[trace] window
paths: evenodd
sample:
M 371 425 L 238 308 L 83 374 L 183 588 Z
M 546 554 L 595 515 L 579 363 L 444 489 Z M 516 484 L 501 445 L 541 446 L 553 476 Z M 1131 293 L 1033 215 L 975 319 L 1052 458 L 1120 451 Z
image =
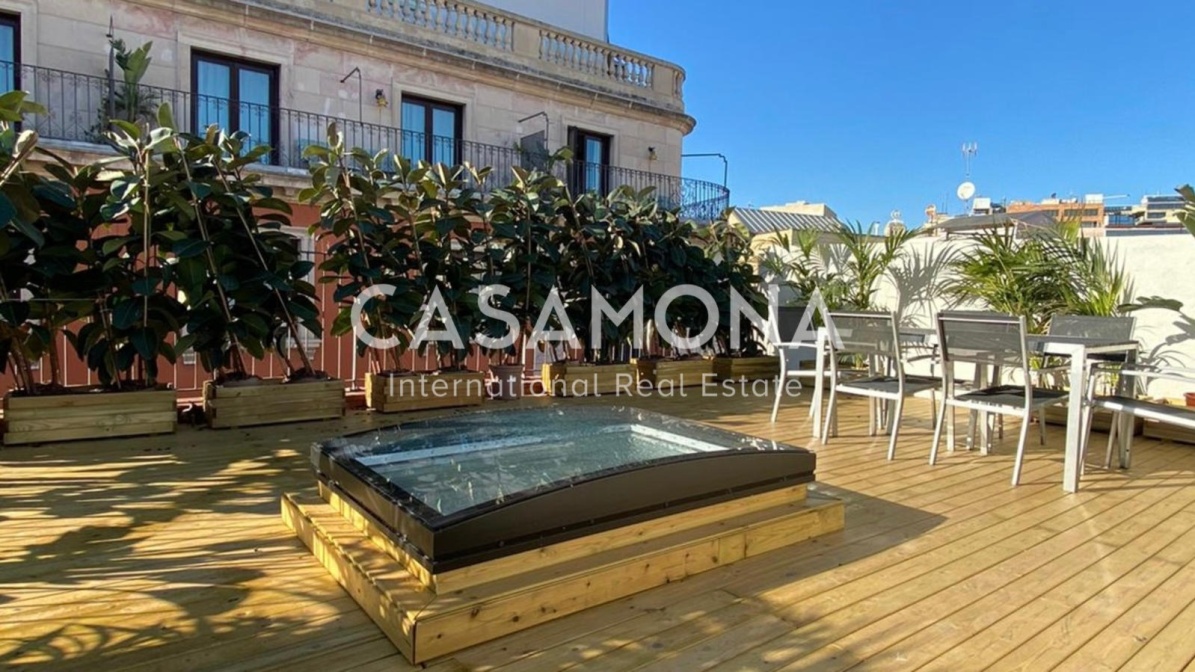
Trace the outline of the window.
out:
M 314 264 L 304 280 L 315 287 L 318 294 L 320 286 L 317 281 L 316 272 L 318 265 L 315 243 L 315 237 L 306 230 L 300 227 L 287 226 L 281 229 L 293 238 L 296 252 L 305 260 Z M 309 330 L 303 325 L 299 323 L 300 340 L 304 350 L 309 356 L 322 345 L 322 334 Z M 288 332 L 287 339 L 289 349 L 294 349 L 296 345 L 292 341 Z
M 197 52 L 193 55 L 192 87 L 193 95 L 193 116 L 197 133 L 214 124 L 230 132 L 240 131 L 248 135 L 252 145 L 273 145 L 278 137 L 278 70 L 276 66 L 254 63 L 212 54 Z
M 593 191 L 604 195 L 609 189 L 609 172 L 610 136 L 590 132 L 575 128 L 569 128 L 569 145 L 573 153 L 574 161 L 570 179 L 570 188 L 576 193 Z
M 401 109 L 402 154 L 412 162 L 423 161 L 456 165 L 461 163 L 462 106 L 419 98 L 404 96 Z
M 0 14 L 0 87 L 3 87 L 3 92 L 17 90 L 20 86 L 20 79 L 19 66 L 21 61 L 20 56 L 20 20 L 18 16 L 6 14 Z

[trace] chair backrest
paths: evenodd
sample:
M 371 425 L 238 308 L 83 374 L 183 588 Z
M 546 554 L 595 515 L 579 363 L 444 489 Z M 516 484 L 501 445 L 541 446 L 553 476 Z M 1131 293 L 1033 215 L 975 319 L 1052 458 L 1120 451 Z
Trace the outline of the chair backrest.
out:
M 1118 316 L 1112 317 L 1077 315 L 1055 315 L 1051 317 L 1048 330 L 1050 335 L 1069 337 L 1102 338 L 1117 340 L 1131 340 L 1135 329 L 1135 318 L 1131 316 Z
M 1021 317 L 989 313 L 944 312 L 939 314 L 937 319 L 939 344 L 944 362 L 948 363 L 961 362 L 1012 369 L 1028 369 L 1028 355 L 1025 320 Z
M 831 312 L 829 318 L 832 328 L 831 347 L 837 355 L 847 355 L 854 354 L 872 356 L 879 356 L 896 359 L 900 358 L 899 339 L 896 328 L 896 319 L 894 313 L 870 312 Z
M 807 309 L 803 304 L 799 306 L 777 306 L 775 318 L 780 342 L 792 342 L 797 340 L 800 323 Z M 811 324 L 807 328 L 812 331 L 816 326 Z

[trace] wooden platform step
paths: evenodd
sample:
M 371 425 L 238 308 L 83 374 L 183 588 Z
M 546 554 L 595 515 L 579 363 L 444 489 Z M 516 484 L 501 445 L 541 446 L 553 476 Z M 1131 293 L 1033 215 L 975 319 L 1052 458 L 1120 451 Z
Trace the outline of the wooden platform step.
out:
M 325 484 L 319 483 L 319 495 L 375 544 L 434 592 L 443 593 L 461 590 L 530 572 L 540 572 L 552 567 L 599 553 L 698 527 L 716 524 L 728 525 L 744 514 L 804 502 L 807 496 L 807 485 L 801 484 L 735 499 L 627 525 L 453 570 L 434 574 L 393 540 L 383 526 L 356 505 Z
M 725 565 L 842 529 L 843 507 L 841 501 L 810 495 L 805 501 L 747 513 L 739 517 L 606 551 L 543 569 L 448 593 L 433 593 L 324 500 L 314 493 L 309 495 L 287 494 L 282 499 L 282 515 L 285 522 L 409 660 L 418 664 L 489 640 Z

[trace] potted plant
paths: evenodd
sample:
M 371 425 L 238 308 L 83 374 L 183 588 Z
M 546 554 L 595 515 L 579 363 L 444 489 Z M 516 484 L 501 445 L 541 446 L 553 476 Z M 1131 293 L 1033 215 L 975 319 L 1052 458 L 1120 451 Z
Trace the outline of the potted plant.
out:
M 18 373 L 19 388 L 5 396 L 6 444 L 139 435 L 174 431 L 176 420 L 176 393 L 158 379 L 160 358 L 173 362 L 178 349 L 175 344 L 185 309 L 168 291 L 164 255 L 170 243 L 161 213 L 138 205 L 136 195 L 150 190 L 142 169 L 153 162 L 159 135 L 151 137 L 126 121 L 107 137 L 134 165 L 129 171 L 108 170 L 108 161 L 76 168 L 52 156 L 46 170 L 55 180 L 44 180 L 22 170 L 19 162 L 31 152 L 36 139 L 29 130 L 17 134 L 8 124 L 18 119 L 24 94 L 7 94 L 0 98 L 4 128 L 0 129 L 0 145 L 8 164 L 4 169 L 4 197 L 14 212 L 4 232 L 6 255 L 24 254 L 4 262 L 3 289 L 6 298 L 26 294 L 28 299 L 4 301 L 1 349 Z M 97 379 L 98 385 L 71 387 L 61 385 L 55 343 L 59 334 L 65 336 Z M 45 354 L 51 362 L 50 384 L 38 384 L 31 375 L 32 362 Z
M 717 272 L 712 262 L 697 241 L 694 223 L 680 220 L 679 210 L 669 210 L 656 208 L 651 225 L 641 229 L 644 261 L 641 270 L 641 281 L 644 288 L 644 307 L 646 315 L 654 316 L 646 324 L 647 336 L 644 341 L 649 348 L 632 362 L 639 383 L 661 389 L 667 389 L 700 385 L 713 375 L 712 362 L 700 352 L 686 351 L 675 347 L 662 337 L 660 325 L 655 324 L 655 312 L 665 293 L 672 288 L 687 284 L 707 287 L 713 282 Z M 682 297 L 669 304 L 665 318 L 672 333 L 686 338 L 701 330 L 709 317 L 704 304 L 693 297 Z
M 641 227 L 649 225 L 656 199 L 643 197 L 624 186 L 604 197 L 590 192 L 579 197 L 562 226 L 562 254 L 559 285 L 566 303 L 566 313 L 577 333 L 581 348 L 581 360 L 544 364 L 542 376 L 548 393 L 554 396 L 578 396 L 612 394 L 626 389 L 636 381 L 630 357 L 636 334 L 633 321 L 629 318 L 618 324 L 602 318 L 594 332 L 592 318 L 596 307 L 594 295 L 600 296 L 613 310 L 619 310 L 633 300 L 640 289 L 639 279 L 642 260 Z
M 309 162 L 313 186 L 300 193 L 300 200 L 320 206 L 320 221 L 311 231 L 329 244 L 327 257 L 320 267 L 324 282 L 337 283 L 334 295 L 340 306 L 331 330 L 334 335 L 354 334 L 353 307 L 360 301 L 356 353 L 367 358 L 365 385 L 367 407 L 385 413 L 478 404 L 484 399 L 484 374 L 469 372 L 440 375 L 436 372 L 414 372 L 408 362 L 409 351 L 432 283 L 424 272 L 439 273 L 446 256 L 442 227 L 456 228 L 460 222 L 441 217 L 446 208 L 444 181 L 428 165 L 412 165 L 410 161 L 387 151 L 371 154 L 359 148 L 348 150 L 335 124 L 328 127 L 328 146 L 309 146 L 304 153 Z M 467 222 L 461 227 L 471 236 Z
M 767 296 L 761 291 L 762 279 L 753 263 L 749 232 L 743 226 L 731 224 L 724 215 L 705 229 L 706 251 L 716 265 L 716 283 L 710 287 L 719 310 L 719 325 L 715 335 L 717 354 L 713 361 L 713 369 L 718 380 L 738 380 L 775 379 L 779 374 L 779 357 L 764 354 L 763 340 L 766 336 L 744 315 L 734 315 L 732 296 L 736 294 L 749 307 L 761 316 L 767 316 Z M 735 343 L 732 320 L 738 320 L 739 343 Z
M 145 195 L 153 207 L 174 214 L 175 226 L 166 279 L 178 288 L 178 295 L 187 309 L 187 343 L 213 378 L 205 383 L 203 393 L 205 416 L 210 427 L 225 428 L 335 418 L 345 413 L 345 383 L 314 369 L 303 334 L 322 333 L 313 285 L 307 280 L 315 263 L 302 257 L 296 238 L 281 229 L 289 224 L 290 207 L 244 169 L 260 161 L 271 149 L 264 145 L 250 147 L 244 133 L 227 134 L 213 127 L 202 137 L 177 134 L 170 118 L 163 118 L 158 133 L 165 137 L 161 166 L 155 167 L 155 187 Z M 254 374 L 245 359 L 263 360 L 271 356 L 277 358 L 285 375 L 279 379 L 264 379 Z
M 478 215 L 484 210 L 482 195 L 475 186 L 485 182 L 489 169 L 478 171 L 466 166 L 450 167 L 443 164 L 422 164 L 410 174 L 409 186 L 403 191 L 416 191 L 420 200 L 400 215 L 412 222 L 414 273 L 420 279 L 424 294 L 428 299 L 416 320 L 416 327 L 448 333 L 452 338 L 414 343 L 421 353 L 434 355 L 438 367 L 422 375 L 431 380 L 431 398 L 423 402 L 438 407 L 480 405 L 486 399 L 485 372 L 468 369 L 467 360 L 472 353 L 472 336 L 478 332 L 480 317 L 477 291 L 480 284 L 478 250 L 487 238 Z M 430 301 L 437 297 L 440 303 L 438 310 Z
M 553 298 L 559 307 L 564 308 L 557 285 L 561 256 L 560 237 L 565 228 L 565 222 L 572 217 L 572 200 L 563 182 L 551 174 L 515 167 L 513 184 L 494 191 L 489 198 L 486 220 L 487 238 L 483 247 L 483 283 L 488 286 L 502 286 L 504 294 L 493 297 L 490 304 L 514 318 L 514 326 L 503 319 L 489 316 L 481 322 L 481 331 L 490 339 L 502 338 L 512 326 L 517 327 L 515 341 L 506 347 L 485 349 L 490 358 L 491 369 L 499 383 L 500 396 L 506 398 L 518 397 L 522 393 L 525 364 L 522 357 L 529 347 L 539 347 L 535 328 L 562 327 L 554 310 L 544 324 L 538 325 L 545 308 Z M 556 349 L 549 343 L 543 343 L 552 352 Z

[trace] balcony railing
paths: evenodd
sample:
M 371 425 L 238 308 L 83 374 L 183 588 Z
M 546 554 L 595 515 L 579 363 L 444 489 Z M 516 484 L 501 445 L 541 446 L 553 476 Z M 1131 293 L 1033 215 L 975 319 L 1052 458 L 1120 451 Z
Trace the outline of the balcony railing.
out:
M 423 134 L 321 114 L 234 101 L 158 87 L 140 86 L 130 96 L 119 81 L 114 94 L 107 78 L 45 68 L 0 62 L 0 88 L 25 90 L 47 113 L 28 116 L 24 123 L 44 138 L 67 141 L 103 143 L 102 131 L 111 117 L 151 121 L 162 103 L 169 103 L 180 129 L 197 133 L 213 123 L 225 125 L 235 117 L 239 128 L 255 142 L 272 146 L 275 150 L 262 162 L 288 168 L 308 168 L 303 150 L 312 145 L 326 145 L 328 126 L 335 121 L 348 146 L 359 147 L 374 153 L 387 149 L 413 160 L 467 164 L 493 168 L 494 176 L 489 185 L 509 183 L 514 167 L 550 169 L 577 191 L 611 191 L 624 185 L 639 190 L 651 187 L 664 207 L 679 207 L 685 217 L 700 221 L 712 221 L 729 205 L 729 190 L 715 183 L 611 166 L 573 162 L 552 162 L 517 148 L 442 137 L 427 139 Z
M 685 73 L 675 65 L 520 16 L 504 14 L 499 10 L 456 0 L 357 0 L 362 5 L 340 5 L 350 13 L 363 6 L 367 18 L 380 17 L 402 25 L 396 27 L 414 26 L 431 31 L 439 36 L 460 40 L 497 50 L 508 57 L 525 58 L 530 62 L 589 79 L 663 97 L 679 104 Z

